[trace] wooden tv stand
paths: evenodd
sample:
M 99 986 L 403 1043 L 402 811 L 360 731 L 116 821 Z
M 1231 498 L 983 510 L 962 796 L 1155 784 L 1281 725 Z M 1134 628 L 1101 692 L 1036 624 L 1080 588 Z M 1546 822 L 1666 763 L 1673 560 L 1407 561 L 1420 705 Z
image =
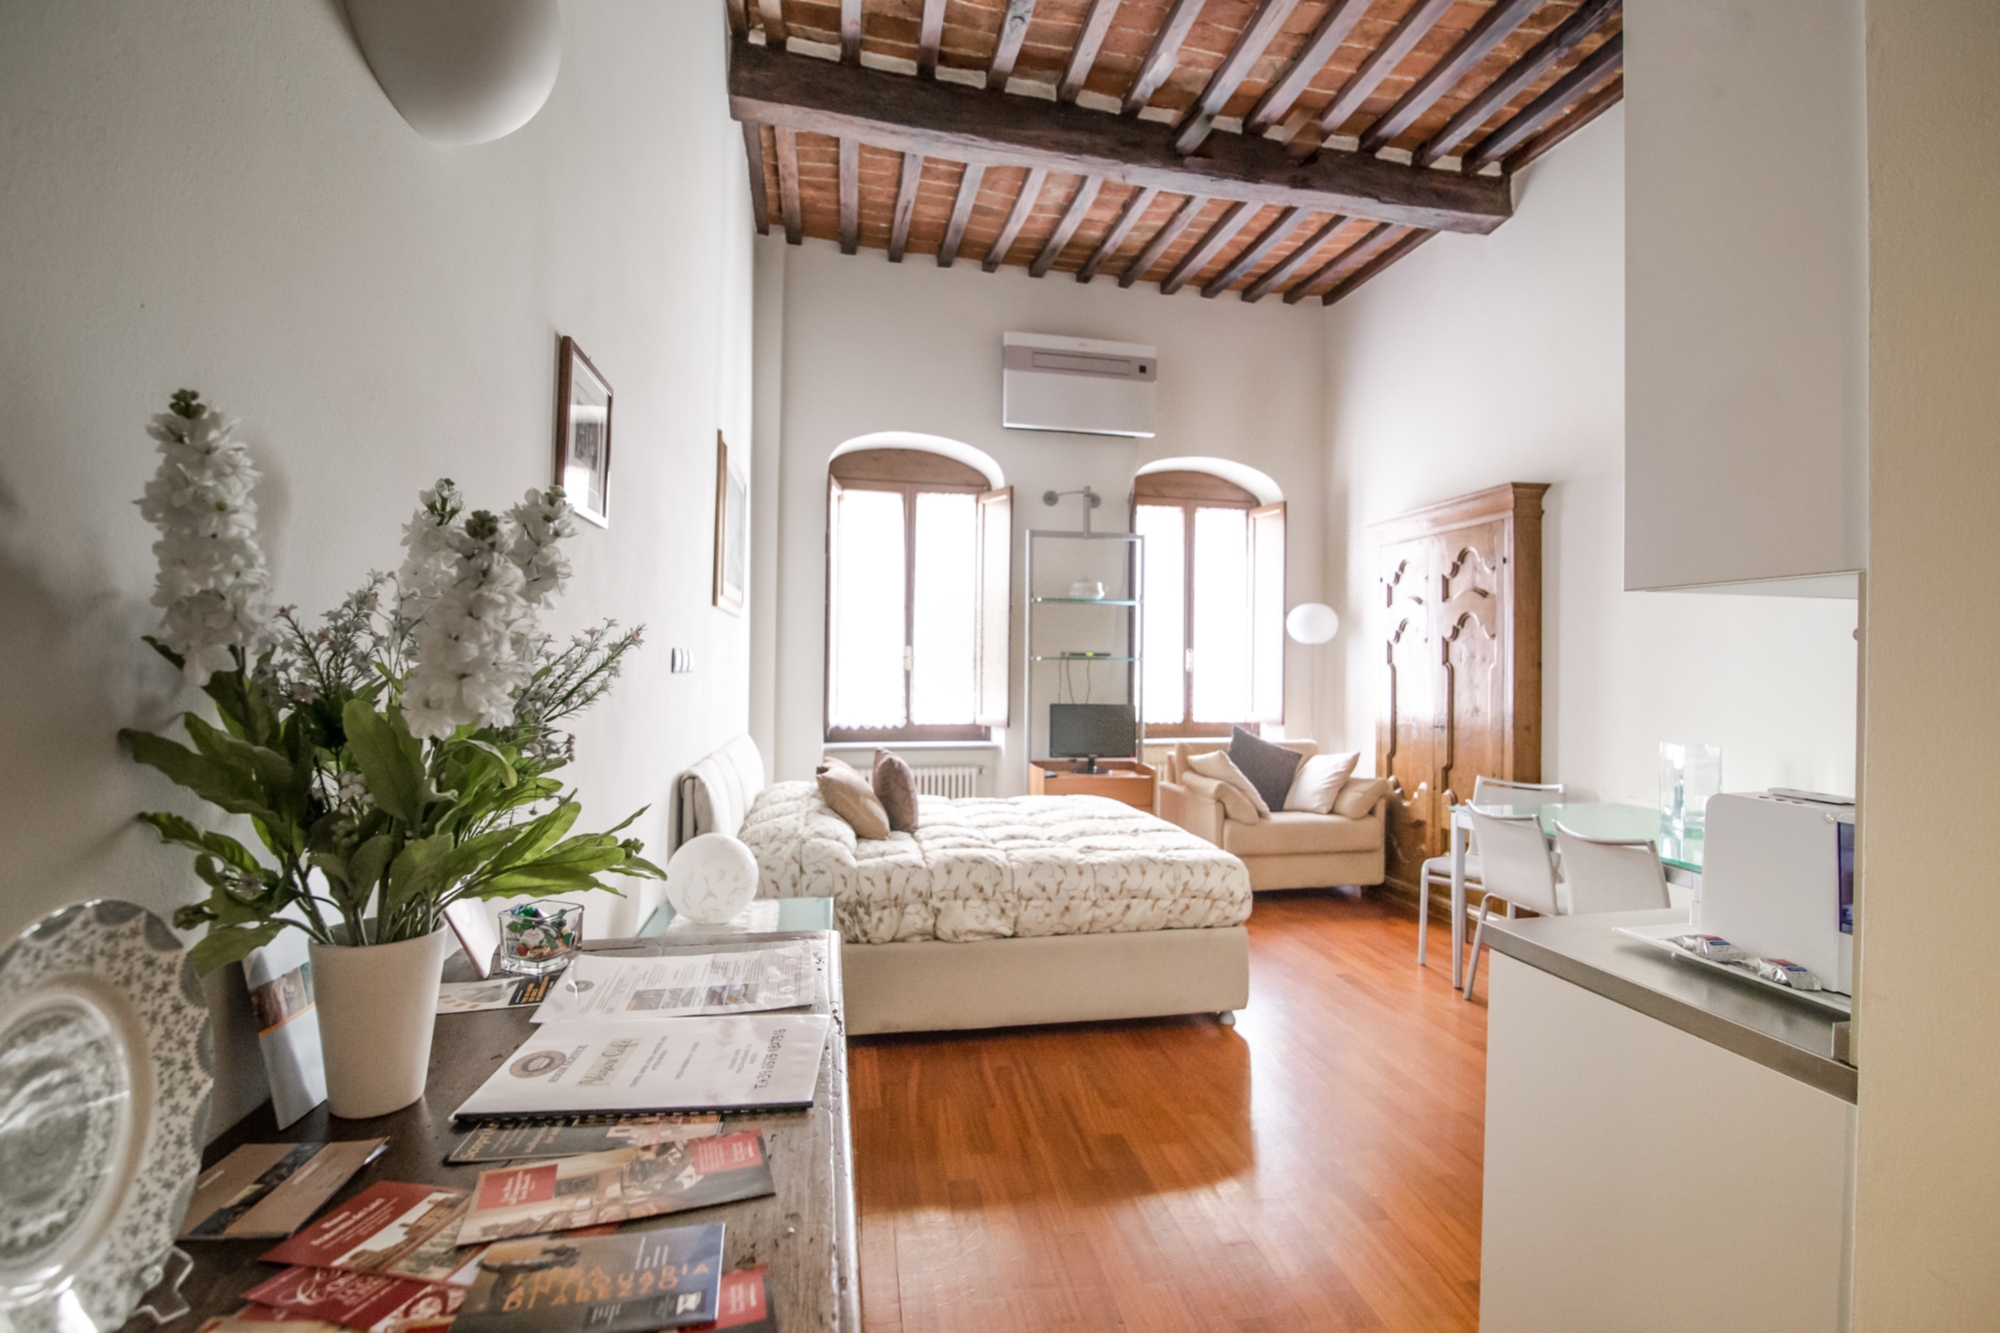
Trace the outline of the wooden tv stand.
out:
M 1029 769 L 1029 792 L 1036 795 L 1094 795 L 1108 797 L 1150 813 L 1157 813 L 1157 775 L 1152 767 L 1133 759 L 1101 759 L 1096 762 L 1097 772 L 1085 772 L 1086 761 L 1063 759 L 1034 760 Z

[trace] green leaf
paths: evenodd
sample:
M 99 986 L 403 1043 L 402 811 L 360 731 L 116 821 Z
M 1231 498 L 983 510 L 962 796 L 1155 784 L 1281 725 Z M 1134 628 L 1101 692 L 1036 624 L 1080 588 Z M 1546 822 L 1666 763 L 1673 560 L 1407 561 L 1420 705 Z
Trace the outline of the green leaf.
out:
M 390 864 L 388 882 L 378 907 L 378 919 L 387 922 L 399 917 L 406 907 L 417 899 L 436 897 L 443 886 L 436 871 L 452 849 L 449 835 L 439 834 L 407 843 Z
M 364 841 L 348 860 L 348 871 L 351 883 L 365 894 L 366 889 L 375 885 L 380 881 L 396 850 L 396 839 L 386 834 L 378 834 Z
M 230 926 L 212 925 L 206 936 L 187 951 L 189 959 L 199 974 L 206 975 L 227 964 L 240 961 L 249 953 L 269 943 L 284 929 L 293 923 L 281 920 L 268 920 L 256 925 Z
M 138 821 L 155 829 L 163 841 L 211 853 L 243 873 L 265 877 L 270 873 L 254 856 L 236 840 L 226 835 L 204 831 L 185 818 L 168 813 L 151 812 L 138 815 Z
M 172 781 L 228 812 L 246 815 L 273 824 L 280 823 L 279 816 L 268 807 L 256 777 L 231 762 L 201 755 L 173 741 L 145 732 L 125 728 L 119 734 L 131 747 L 135 760 L 163 772 Z
M 344 706 L 342 718 L 348 744 L 371 797 L 379 806 L 412 828 L 420 826 L 426 795 L 421 743 L 410 735 L 398 709 L 392 704 L 386 717 L 376 711 L 363 699 L 353 698 Z

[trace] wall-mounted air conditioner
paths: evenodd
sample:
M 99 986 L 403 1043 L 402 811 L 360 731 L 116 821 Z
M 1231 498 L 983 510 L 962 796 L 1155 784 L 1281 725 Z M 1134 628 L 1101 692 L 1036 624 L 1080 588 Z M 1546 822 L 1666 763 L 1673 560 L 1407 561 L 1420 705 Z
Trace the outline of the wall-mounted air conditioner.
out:
M 1008 428 L 1151 438 L 1155 433 L 1155 395 L 1157 364 L 1153 346 L 1008 332 L 1003 337 L 1003 425 Z

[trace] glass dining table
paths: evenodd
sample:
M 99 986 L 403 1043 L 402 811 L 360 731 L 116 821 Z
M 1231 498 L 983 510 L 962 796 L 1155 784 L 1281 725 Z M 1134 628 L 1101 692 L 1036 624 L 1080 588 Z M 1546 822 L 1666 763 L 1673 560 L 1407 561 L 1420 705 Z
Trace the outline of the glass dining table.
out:
M 1557 823 L 1582 836 L 1595 839 L 1649 840 L 1657 847 L 1669 883 L 1691 888 L 1698 883 L 1703 861 L 1703 832 L 1699 829 L 1680 831 L 1667 824 L 1657 808 L 1623 803 L 1572 802 L 1528 805 L 1483 804 L 1479 810 L 1504 817 L 1537 816 L 1546 836 L 1554 838 Z M 1451 838 L 1452 975 L 1454 988 L 1463 986 L 1464 923 L 1467 904 L 1466 865 L 1471 829 L 1467 803 L 1452 807 Z

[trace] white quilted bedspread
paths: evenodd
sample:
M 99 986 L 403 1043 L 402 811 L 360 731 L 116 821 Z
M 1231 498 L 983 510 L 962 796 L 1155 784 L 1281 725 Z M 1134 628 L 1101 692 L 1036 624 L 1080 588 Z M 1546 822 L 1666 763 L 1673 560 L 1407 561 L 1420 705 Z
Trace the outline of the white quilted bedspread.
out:
M 933 939 L 958 942 L 995 938 L 1230 926 L 1247 920 L 1253 901 L 1247 871 L 1236 857 L 1163 820 L 1106 798 L 1082 796 L 955 799 L 921 795 L 918 831 L 865 842 L 826 806 L 813 782 L 773 783 L 754 800 L 739 834 L 758 857 L 762 897 L 831 896 L 843 939 L 856 944 Z

